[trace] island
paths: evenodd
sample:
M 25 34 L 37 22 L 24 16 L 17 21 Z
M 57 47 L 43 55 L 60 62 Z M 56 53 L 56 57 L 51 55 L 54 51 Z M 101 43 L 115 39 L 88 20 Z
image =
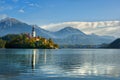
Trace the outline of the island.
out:
M 0 38 L 0 48 L 32 48 L 47 49 L 57 49 L 58 47 L 58 45 L 53 42 L 52 39 L 48 38 L 50 39 L 48 39 L 38 36 L 36 36 L 36 33 L 34 27 L 32 29 L 32 34 L 27 33 L 15 34 L 9 34 Z

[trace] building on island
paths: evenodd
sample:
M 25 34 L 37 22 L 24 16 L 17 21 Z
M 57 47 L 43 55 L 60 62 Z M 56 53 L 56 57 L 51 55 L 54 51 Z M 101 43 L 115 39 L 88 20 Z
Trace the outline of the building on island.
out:
M 39 41 L 40 39 L 40 38 L 36 36 L 35 25 L 33 25 L 32 29 L 31 38 L 35 38 L 36 41 Z
M 35 26 L 33 26 L 32 29 L 32 35 L 31 33 L 32 37 L 36 37 Z

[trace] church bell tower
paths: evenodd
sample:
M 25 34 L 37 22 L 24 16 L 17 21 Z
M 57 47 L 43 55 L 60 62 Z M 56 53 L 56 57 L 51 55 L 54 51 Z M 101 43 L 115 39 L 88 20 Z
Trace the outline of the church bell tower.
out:
M 33 26 L 32 29 L 32 37 L 36 37 L 35 26 Z

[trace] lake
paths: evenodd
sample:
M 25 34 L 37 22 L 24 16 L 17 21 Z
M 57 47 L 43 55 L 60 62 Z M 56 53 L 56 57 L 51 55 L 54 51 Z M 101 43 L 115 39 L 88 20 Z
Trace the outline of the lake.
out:
M 118 49 L 59 49 L 54 50 L 45 49 L 47 50 L 41 49 L 0 49 L 0 80 L 120 80 L 120 50 Z

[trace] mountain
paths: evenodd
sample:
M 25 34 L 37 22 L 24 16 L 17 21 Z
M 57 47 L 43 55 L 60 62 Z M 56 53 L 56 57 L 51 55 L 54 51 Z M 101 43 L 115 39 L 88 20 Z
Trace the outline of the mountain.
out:
M 85 34 L 81 31 L 77 29 L 71 27 L 67 27 L 58 31 L 54 32 L 54 35 L 58 38 L 64 38 L 74 34 L 75 35 L 79 34 L 81 36 L 85 36 L 87 34 Z
M 87 34 L 90 34 L 95 33 L 95 34 L 103 36 L 104 35 L 112 36 L 116 37 L 120 37 L 120 30 L 119 32 L 120 28 L 120 21 L 104 21 L 90 22 L 80 22 L 76 21 L 78 22 L 68 22 L 58 23 L 45 25 L 41 26 L 43 29 L 51 31 L 55 31 L 54 32 L 62 29 L 68 26 L 71 26 L 72 27 L 80 30 Z
M 72 45 L 74 44 L 75 46 L 75 44 L 84 45 L 96 45 L 100 44 L 105 43 L 109 44 L 110 43 L 114 40 L 115 40 L 115 38 L 110 36 L 104 36 L 92 35 L 94 34 L 90 35 L 87 35 L 80 31 L 80 32 L 76 34 L 72 33 L 70 33 L 70 34 L 66 36 L 66 33 L 60 33 L 64 35 L 63 36 L 62 38 L 55 38 L 54 41 L 59 44 L 69 45 L 67 44 Z
M 30 33 L 31 33 L 32 27 L 32 25 L 29 25 L 20 21 L 13 18 L 4 18 L 6 19 L 2 19 L 0 22 L 0 36 L 3 36 L 9 34 L 14 34 L 27 33 L 25 32 Z M 36 29 L 35 27 L 37 35 L 41 35 L 41 36 L 45 37 L 49 38 L 47 37 L 51 37 L 50 32 L 43 29 L 37 26 L 36 25 Z
M 108 47 L 111 48 L 120 48 L 120 38 L 117 39 L 111 43 L 110 43 Z
M 105 43 L 109 44 L 110 43 L 114 40 L 115 40 L 115 38 L 110 36 L 99 36 L 94 34 L 88 35 L 87 35 L 81 31 L 77 29 L 71 27 L 67 27 L 65 28 L 64 28 L 58 31 L 54 32 L 54 33 L 56 37 L 57 38 L 53 38 L 56 43 L 60 44 L 69 45 L 67 44 L 72 45 L 78 44 L 83 45 L 96 45 L 100 44 Z
M 43 29 L 39 27 L 36 24 L 35 30 L 37 34 L 37 36 L 39 36 L 47 38 L 51 38 L 57 43 L 60 45 L 67 44 L 72 44 L 72 45 L 76 44 L 89 45 L 93 45 L 105 43 L 109 43 L 113 41 L 114 40 L 116 39 L 114 37 L 106 36 L 99 36 L 94 34 L 90 35 L 88 35 L 84 33 L 78 29 L 70 27 L 71 26 L 67 27 L 66 27 L 60 30 L 55 32 L 51 32 Z M 31 33 L 32 27 L 32 25 L 29 25 L 25 23 L 20 21 L 13 18 L 4 18 L 6 19 L 2 19 L 0 22 L 0 36 L 3 36 L 9 34 L 14 34 L 27 33 Z

